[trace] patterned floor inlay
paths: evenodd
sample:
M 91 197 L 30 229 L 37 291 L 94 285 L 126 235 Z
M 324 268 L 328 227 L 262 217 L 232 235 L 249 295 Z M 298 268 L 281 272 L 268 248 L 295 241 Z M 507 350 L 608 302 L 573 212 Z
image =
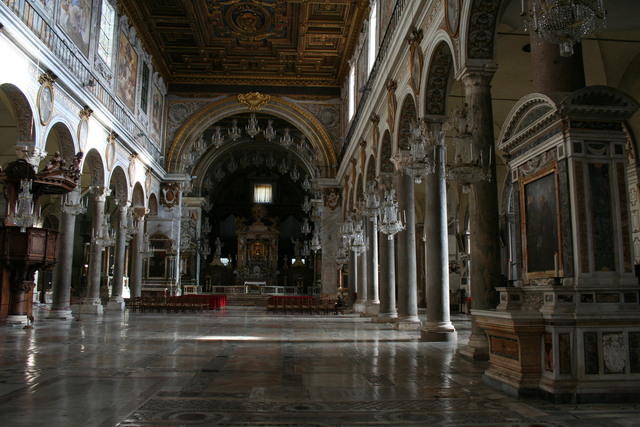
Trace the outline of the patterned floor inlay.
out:
M 0 333 L 0 426 L 124 426 L 198 426 L 219 425 L 274 426 L 401 425 L 424 426 L 640 426 L 640 404 L 592 405 L 556 405 L 542 401 L 513 399 L 484 385 L 481 378 L 486 365 L 472 362 L 458 356 L 457 349 L 468 341 L 469 320 L 457 316 L 458 340 L 448 343 L 421 343 L 418 331 L 397 331 L 384 324 L 376 324 L 362 318 L 322 316 L 298 318 L 294 316 L 270 315 L 260 310 L 235 308 L 221 312 L 193 315 L 122 314 L 69 322 L 38 320 L 33 330 L 3 328 Z

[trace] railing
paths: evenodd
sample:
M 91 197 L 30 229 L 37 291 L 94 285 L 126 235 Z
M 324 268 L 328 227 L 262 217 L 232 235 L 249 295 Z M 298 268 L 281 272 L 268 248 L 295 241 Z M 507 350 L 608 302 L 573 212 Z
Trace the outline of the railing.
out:
M 359 102 L 357 104 L 356 111 L 353 117 L 345 139 L 345 143 L 340 154 L 340 161 L 344 156 L 355 131 L 356 126 L 359 122 L 363 113 L 364 107 L 366 105 L 374 83 L 387 56 L 394 33 L 399 23 L 406 5 L 409 3 L 409 0 L 397 0 L 393 12 L 381 43 L 373 66 L 369 74 L 365 88 Z
M 83 62 L 79 57 L 78 49 L 57 34 L 35 8 L 28 2 L 24 0 L 1 0 L 40 40 L 48 49 L 78 80 L 81 85 L 98 99 L 116 119 L 119 123 L 135 140 L 135 144 L 144 149 L 157 163 L 161 164 L 161 156 L 160 145 L 149 138 L 143 128 L 133 121 L 131 112 L 120 104 L 119 102 L 91 71 L 90 67 Z M 86 85 L 90 81 L 96 82 L 93 86 Z M 144 134 L 144 138 L 137 137 Z
M 238 286 L 212 286 L 212 293 L 217 294 L 241 294 L 264 295 L 297 295 L 297 288 L 290 286 L 265 286 L 243 285 Z

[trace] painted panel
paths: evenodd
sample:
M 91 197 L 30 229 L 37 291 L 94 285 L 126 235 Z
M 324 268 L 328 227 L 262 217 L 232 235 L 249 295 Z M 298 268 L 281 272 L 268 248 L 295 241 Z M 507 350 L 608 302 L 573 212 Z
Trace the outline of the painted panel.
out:
M 92 9 L 91 0 L 60 0 L 58 19 L 58 24 L 66 34 L 82 52 L 86 56 L 88 56 L 89 50 Z
M 131 111 L 135 111 L 135 106 L 138 60 L 138 56 L 125 34 L 121 32 L 119 39 L 117 75 L 117 93 L 120 98 L 127 106 Z

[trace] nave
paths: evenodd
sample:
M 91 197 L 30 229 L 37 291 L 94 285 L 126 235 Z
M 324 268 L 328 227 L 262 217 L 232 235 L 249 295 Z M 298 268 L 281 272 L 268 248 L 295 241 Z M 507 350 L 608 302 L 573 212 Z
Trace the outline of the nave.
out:
M 508 426 L 637 426 L 640 403 L 561 405 L 539 400 L 517 400 L 484 385 L 480 377 L 487 365 L 460 357 L 457 351 L 468 343 L 471 323 L 467 315 L 452 316 L 457 331 L 457 341 L 436 343 L 420 341 L 419 331 L 399 331 L 384 323 L 372 323 L 370 318 L 348 315 L 274 315 L 259 307 L 230 306 L 219 311 L 195 314 L 107 313 L 103 317 L 87 316 L 68 322 L 41 320 L 31 329 L 6 329 L 0 341 L 0 413 L 3 426 L 79 426 L 302 425 L 325 426 L 333 425 Z

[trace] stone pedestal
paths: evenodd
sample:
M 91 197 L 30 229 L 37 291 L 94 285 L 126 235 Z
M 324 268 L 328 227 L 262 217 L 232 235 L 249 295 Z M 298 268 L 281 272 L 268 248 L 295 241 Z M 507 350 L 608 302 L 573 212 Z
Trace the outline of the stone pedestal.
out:
M 125 303 L 122 297 L 112 297 L 108 302 L 105 308 L 108 311 L 124 311 L 125 307 Z
M 104 308 L 100 299 L 101 298 L 83 298 L 81 304 L 72 306 L 72 312 L 79 314 L 85 314 L 102 315 L 104 312 Z

